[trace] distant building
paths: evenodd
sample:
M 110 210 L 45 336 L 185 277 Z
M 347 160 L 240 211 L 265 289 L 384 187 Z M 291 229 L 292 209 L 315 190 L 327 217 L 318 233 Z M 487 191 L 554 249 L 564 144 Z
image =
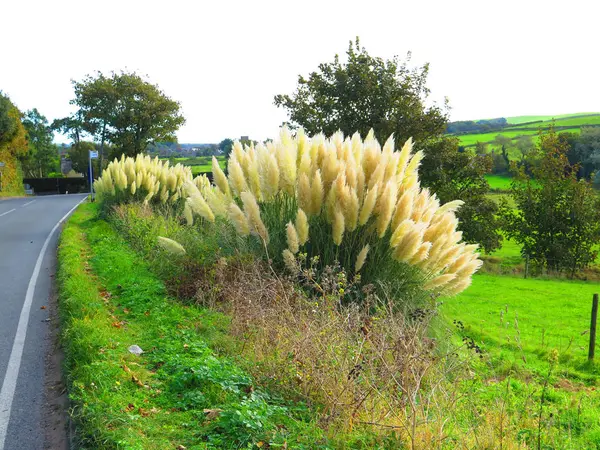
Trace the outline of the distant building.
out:
M 250 136 L 241 136 L 240 139 L 240 141 L 248 141 L 250 140 L 249 137 Z
M 72 161 L 65 156 L 67 155 L 61 154 L 61 172 L 64 176 L 72 170 Z

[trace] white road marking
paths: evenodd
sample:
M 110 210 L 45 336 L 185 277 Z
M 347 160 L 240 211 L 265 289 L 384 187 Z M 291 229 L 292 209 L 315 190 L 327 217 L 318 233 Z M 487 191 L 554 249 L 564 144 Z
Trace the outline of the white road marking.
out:
M 45 253 L 52 237 L 57 229 L 80 204 L 88 198 L 86 197 L 79 202 L 66 214 L 59 221 L 53 228 L 46 239 L 37 259 L 26 293 L 25 300 L 21 312 L 16 333 L 9 360 L 8 365 L 0 393 L 0 450 L 4 450 L 5 441 L 6 437 L 11 413 L 11 409 L 17 382 L 24 348 L 31 307 L 37 281 Z
M 37 200 L 33 200 L 29 202 L 22 205 L 22 207 L 24 207 L 36 201 Z
M 0 213 L 0 217 L 1 217 L 10 213 L 16 210 L 14 209 L 12 209 L 8 211 L 1 214 Z

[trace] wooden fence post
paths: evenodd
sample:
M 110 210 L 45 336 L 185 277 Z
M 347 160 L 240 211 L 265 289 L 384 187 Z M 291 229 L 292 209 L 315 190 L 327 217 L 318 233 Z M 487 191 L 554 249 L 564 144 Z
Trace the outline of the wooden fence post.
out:
M 592 312 L 591 317 L 590 332 L 590 336 L 588 356 L 588 360 L 591 361 L 593 360 L 595 355 L 596 335 L 596 329 L 598 309 L 598 295 L 596 292 L 593 296 Z

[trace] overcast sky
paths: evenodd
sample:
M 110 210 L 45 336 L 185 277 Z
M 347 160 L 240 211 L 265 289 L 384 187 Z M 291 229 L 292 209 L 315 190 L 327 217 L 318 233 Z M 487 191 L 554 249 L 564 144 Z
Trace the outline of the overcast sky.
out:
M 272 104 L 274 94 L 293 92 L 298 75 L 308 73 L 347 49 L 348 41 L 358 36 L 371 55 L 387 58 L 412 52 L 414 65 L 430 62 L 431 99 L 440 102 L 449 97 L 452 120 L 535 114 L 553 114 L 600 111 L 600 61 L 598 57 L 600 2 L 596 0 L 546 1 L 529 0 L 511 1 L 416 0 L 410 1 L 341 1 L 313 0 L 268 2 L 257 0 L 235 1 L 140 1 L 126 0 L 78 1 L 55 0 L 51 1 L 5 0 L 0 3 L 2 42 L 0 54 L 0 87 L 22 111 L 36 107 L 51 120 L 71 113 L 69 102 L 73 95 L 70 81 L 95 71 L 132 70 L 145 74 L 171 97 L 180 101 L 187 123 L 178 133 L 179 142 L 218 142 L 224 138 L 246 135 L 258 140 L 273 136 L 287 115 Z

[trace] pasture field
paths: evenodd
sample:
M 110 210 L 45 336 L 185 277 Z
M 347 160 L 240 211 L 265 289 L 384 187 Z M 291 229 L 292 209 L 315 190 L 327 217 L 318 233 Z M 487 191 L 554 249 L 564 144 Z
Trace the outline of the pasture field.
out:
M 516 125 L 536 121 L 551 121 L 553 118 L 558 120 L 559 119 L 590 115 L 600 114 L 596 112 L 582 112 L 578 113 L 555 115 L 531 115 L 521 116 L 507 117 L 507 122 L 511 125 Z
M 555 126 L 559 127 L 568 126 L 577 126 L 596 125 L 600 125 L 600 115 L 594 115 L 592 116 L 587 116 L 564 118 L 555 120 Z M 540 124 L 546 126 L 551 125 L 551 121 L 547 121 Z
M 600 284 L 584 282 L 538 279 L 525 279 L 516 277 L 481 274 L 474 277 L 472 286 L 455 298 L 446 300 L 443 306 L 443 312 L 449 321 L 460 320 L 464 326 L 463 334 L 472 338 L 494 357 L 496 364 L 505 364 L 521 371 L 525 370 L 540 373 L 547 369 L 547 357 L 550 350 L 555 349 L 559 351 L 560 370 L 563 376 L 595 383 L 600 372 L 598 364 L 588 365 L 587 358 L 591 306 L 593 294 L 600 292 Z
M 484 176 L 489 184 L 491 190 L 498 191 L 507 191 L 511 188 L 512 177 L 504 175 L 497 175 L 489 174 Z
M 184 157 L 168 158 L 164 157 L 160 159 L 167 159 L 176 161 L 174 163 L 179 163 L 190 167 L 194 176 L 204 173 L 212 172 L 212 157 L 208 156 L 202 156 L 200 157 Z M 219 155 L 217 159 L 221 168 L 225 171 L 226 165 L 226 160 L 225 156 Z
M 573 114 L 552 116 L 520 116 L 507 119 L 510 125 L 504 129 L 486 133 L 474 133 L 461 135 L 457 136 L 461 145 L 467 147 L 474 146 L 477 142 L 490 143 L 500 134 L 513 139 L 525 135 L 537 135 L 540 129 L 546 129 L 554 122 L 555 127 L 568 127 L 558 130 L 562 132 L 580 133 L 582 127 L 589 125 L 594 126 L 600 125 L 600 113 L 577 113 Z M 542 121 L 534 123 L 527 123 L 533 121 Z
M 504 136 L 510 137 L 511 139 L 523 135 L 536 135 L 538 130 L 514 131 L 507 131 L 510 129 L 505 129 L 504 131 L 500 130 L 488 133 L 472 134 L 468 134 L 457 136 L 459 140 L 460 145 L 467 147 L 470 146 L 474 146 L 478 142 L 488 143 L 493 141 L 497 135 L 501 134 Z
M 520 136 L 527 135 L 534 136 L 534 140 L 537 140 L 537 136 L 540 126 L 548 126 L 544 123 L 538 123 L 540 124 L 535 124 L 528 128 L 521 128 L 518 130 L 514 130 L 511 128 L 505 128 L 504 130 L 500 130 L 488 133 L 468 134 L 457 136 L 459 140 L 459 144 L 466 147 L 475 146 L 477 142 L 488 143 L 493 142 L 497 135 L 502 135 L 508 137 L 514 140 Z M 560 130 L 560 132 L 580 133 L 580 127 L 569 128 Z

